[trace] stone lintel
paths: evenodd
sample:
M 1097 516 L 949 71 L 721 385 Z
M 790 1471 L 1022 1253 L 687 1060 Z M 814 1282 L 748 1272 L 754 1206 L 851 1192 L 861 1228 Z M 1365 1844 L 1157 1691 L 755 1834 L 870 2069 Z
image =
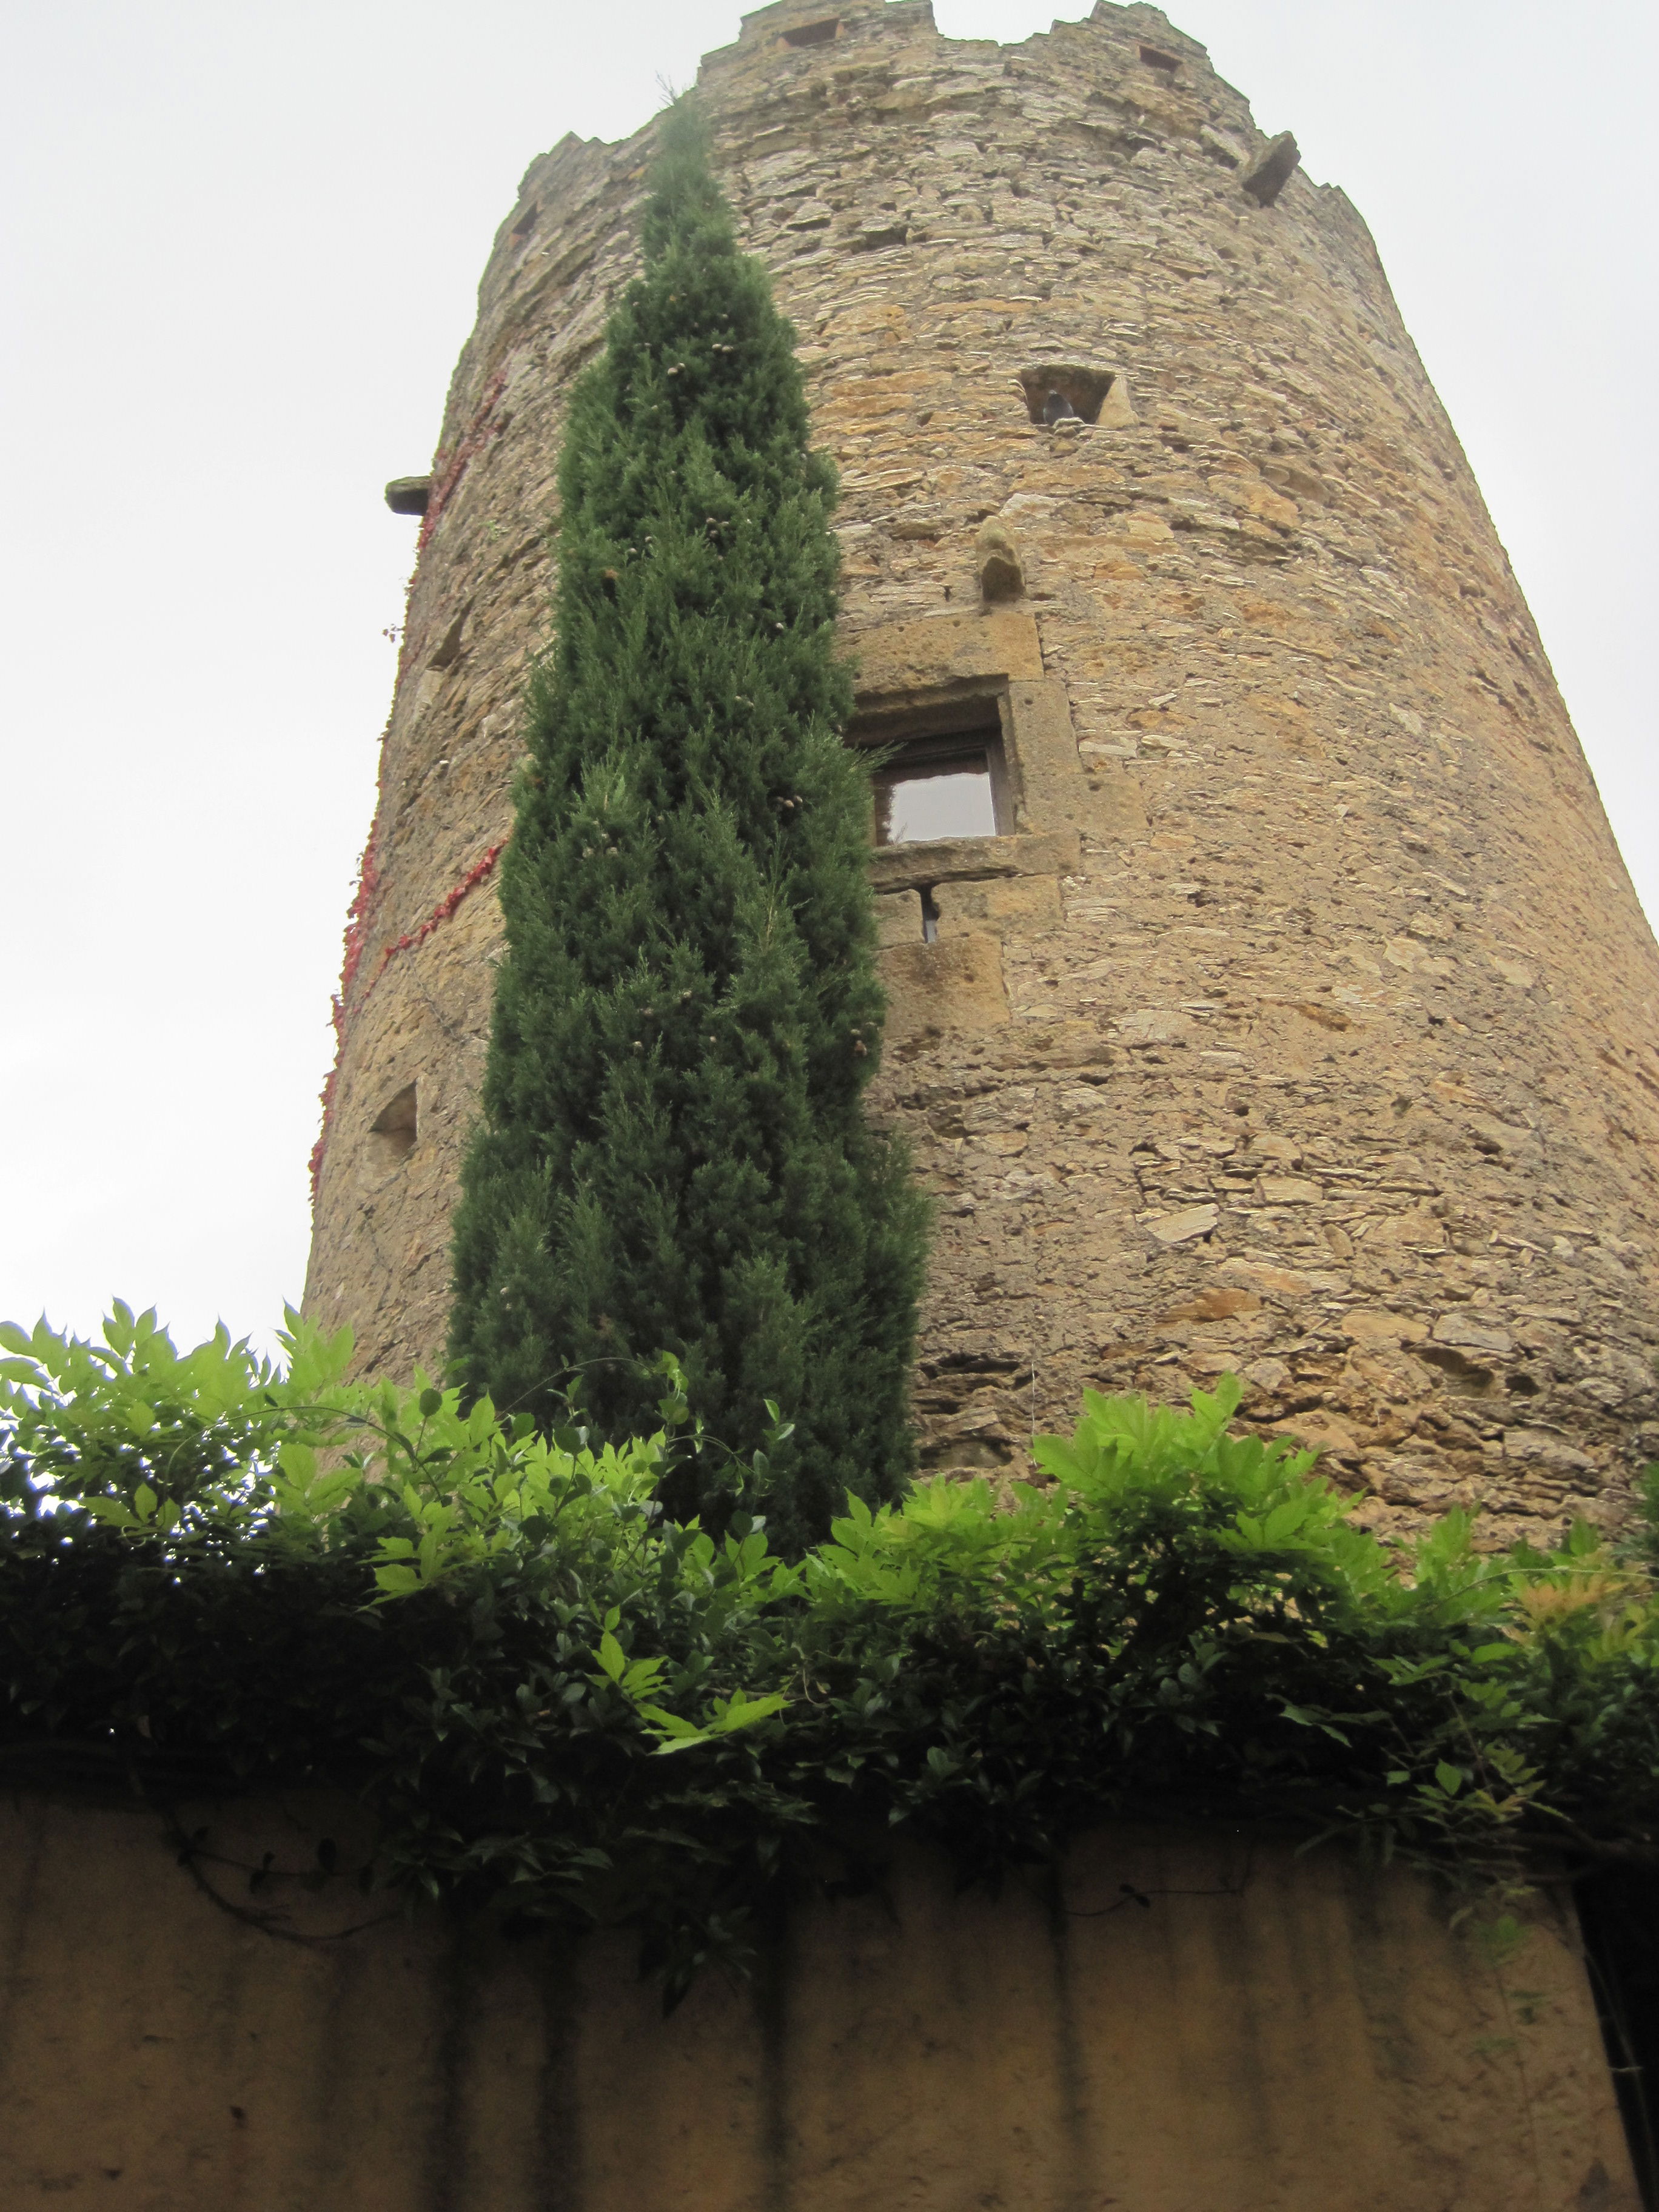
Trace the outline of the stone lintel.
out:
M 870 876 L 878 893 L 931 886 L 941 882 L 981 880 L 1031 875 L 1058 876 L 1074 872 L 1079 864 L 1079 838 L 1075 830 L 983 838 L 943 839 L 879 848 L 872 854 Z
M 859 704 L 945 690 L 965 684 L 1042 678 L 1043 667 L 1036 623 L 1030 613 L 994 606 L 980 612 L 945 615 L 861 630 L 848 637 L 849 657 L 854 660 Z

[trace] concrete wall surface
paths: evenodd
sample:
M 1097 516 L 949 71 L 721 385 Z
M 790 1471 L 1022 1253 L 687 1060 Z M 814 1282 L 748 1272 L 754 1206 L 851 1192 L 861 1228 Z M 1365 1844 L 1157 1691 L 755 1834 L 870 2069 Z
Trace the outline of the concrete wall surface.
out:
M 1638 2204 L 1570 1906 L 1542 1893 L 1519 1947 L 1499 1955 L 1426 1880 L 1262 1838 L 1116 1828 L 1073 1852 L 1057 1906 L 1035 1882 L 964 1897 L 922 1856 L 900 1854 L 884 1895 L 805 1904 L 748 1985 L 709 1972 L 668 2020 L 621 1937 L 568 1950 L 430 1915 L 408 1919 L 315 1868 L 325 1834 L 349 1871 L 362 1852 L 349 1806 L 272 1799 L 182 1812 L 202 1850 L 192 1875 L 154 1814 L 23 1796 L 0 1808 L 0 2208 L 64 2200 L 127 2212 L 1634 2212 Z

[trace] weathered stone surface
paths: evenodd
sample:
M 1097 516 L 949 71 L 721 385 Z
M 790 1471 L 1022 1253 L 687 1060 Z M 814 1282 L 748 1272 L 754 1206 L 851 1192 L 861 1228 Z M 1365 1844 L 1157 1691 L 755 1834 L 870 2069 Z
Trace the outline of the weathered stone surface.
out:
M 920 940 L 923 935 L 923 911 L 920 892 L 912 889 L 878 894 L 876 905 L 878 941 L 883 946 Z
M 889 996 L 886 1036 L 889 1050 L 913 1049 L 919 1041 L 953 1033 L 981 1031 L 1001 1027 L 1011 1020 L 999 941 L 994 935 L 975 933 L 942 935 L 937 942 L 891 945 L 881 954 L 881 972 Z
M 1340 191 L 1297 179 L 1267 216 L 1240 189 L 1255 132 L 1246 105 L 1154 9 L 1111 6 L 1016 46 L 940 39 L 921 0 L 857 1 L 816 46 L 784 43 L 799 9 L 763 9 L 702 71 L 725 185 L 797 328 L 819 437 L 842 470 L 845 641 L 869 712 L 994 699 L 1010 762 L 1011 834 L 877 854 L 893 1012 L 876 1109 L 907 1129 L 940 1212 L 915 1398 L 930 1466 L 1019 1468 L 1032 1430 L 1070 1419 L 1085 1384 L 1175 1396 L 1231 1364 L 1264 1431 L 1318 1407 L 1354 1442 L 1341 1471 L 1381 1529 L 1455 1500 L 1485 1503 L 1488 1533 L 1547 1534 L 1581 1505 L 1614 1516 L 1656 1413 L 1659 962 L 1526 610 L 1453 432 L 1401 325 L 1366 229 Z M 363 1364 L 397 1370 L 442 1356 L 453 1180 L 479 1080 L 499 927 L 491 879 L 394 957 L 507 832 L 526 661 L 547 635 L 555 471 L 567 391 L 631 268 L 650 130 L 617 147 L 569 138 L 532 166 L 489 263 L 436 454 L 382 769 L 364 952 L 346 995 L 344 1047 L 322 1166 L 308 1309 L 356 1325 Z M 1111 369 L 1099 424 L 1032 422 L 1022 374 L 1048 363 Z M 1018 538 L 1025 596 L 982 608 L 977 532 L 994 515 Z M 389 1165 L 373 1124 L 411 1082 L 418 1097 L 415 1144 Z M 1521 1431 L 1584 1456 L 1569 1486 Z M 936 902 L 938 941 L 923 942 L 920 890 Z M 1149 1223 L 1208 1223 L 1172 1239 Z
M 992 680 L 1042 677 L 1043 663 L 1037 624 L 1030 614 L 1008 609 L 988 609 L 982 614 L 939 614 L 921 621 L 886 623 L 850 635 L 861 700 L 905 699 L 961 685 L 977 678 Z

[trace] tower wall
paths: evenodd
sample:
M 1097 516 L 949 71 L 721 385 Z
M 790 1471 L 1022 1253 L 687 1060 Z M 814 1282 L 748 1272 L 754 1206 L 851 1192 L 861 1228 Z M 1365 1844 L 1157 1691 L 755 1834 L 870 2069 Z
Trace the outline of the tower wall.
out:
M 1317 1442 L 1375 1524 L 1479 1498 L 1493 1534 L 1546 1533 L 1569 1511 L 1609 1512 L 1633 1464 L 1654 1450 L 1659 961 L 1527 611 L 1464 458 L 1398 315 L 1368 232 L 1341 192 L 1295 174 L 1266 206 L 1242 188 L 1263 144 L 1243 101 L 1156 9 L 1109 5 L 1018 46 L 943 40 L 924 0 L 823 8 L 782 0 L 701 70 L 725 188 L 799 333 L 819 437 L 842 466 L 845 634 L 872 734 L 977 702 L 1000 723 L 1008 779 L 1000 836 L 876 853 L 891 1014 L 874 1109 L 904 1126 L 941 1204 L 916 1396 L 930 1466 L 1018 1466 L 1033 1427 L 1064 1422 L 1086 1385 L 1174 1396 L 1232 1367 L 1250 1384 L 1249 1418 Z M 491 858 L 508 832 L 524 673 L 548 629 L 554 482 L 566 393 L 629 273 L 652 131 L 615 146 L 568 138 L 532 166 L 491 255 L 435 459 L 341 1015 L 342 1051 L 324 1134 L 307 1310 L 356 1327 L 362 1364 L 397 1371 L 442 1358 L 449 1216 L 485 1051 L 498 921 Z M 1029 411 L 1061 369 L 1091 371 L 1099 421 L 1048 428 Z M 981 526 L 994 520 L 1024 587 L 984 602 Z

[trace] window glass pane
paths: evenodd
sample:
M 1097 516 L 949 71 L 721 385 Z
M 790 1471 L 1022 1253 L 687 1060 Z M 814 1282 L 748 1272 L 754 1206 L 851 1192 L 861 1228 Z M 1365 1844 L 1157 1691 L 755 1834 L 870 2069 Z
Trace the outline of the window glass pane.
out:
M 877 786 L 878 842 L 890 844 L 953 837 L 994 836 L 997 832 L 991 775 L 986 756 L 980 754 L 919 764 L 912 770 L 897 762 L 879 775 Z

